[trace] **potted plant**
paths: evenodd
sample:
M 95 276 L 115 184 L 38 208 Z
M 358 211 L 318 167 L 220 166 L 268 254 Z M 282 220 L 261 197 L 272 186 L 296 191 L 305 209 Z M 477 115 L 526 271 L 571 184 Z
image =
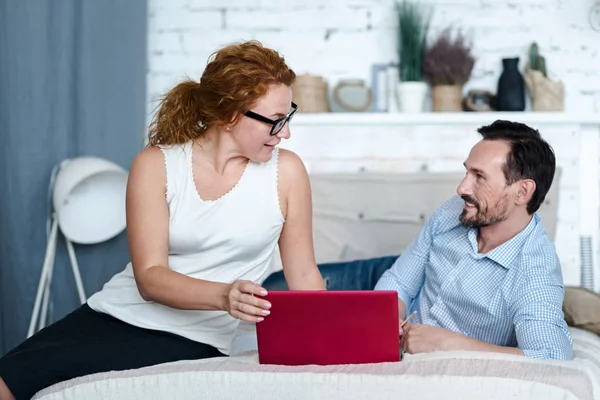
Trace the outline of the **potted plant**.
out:
M 401 112 L 419 112 L 423 110 L 424 101 L 427 91 L 427 85 L 423 78 L 423 58 L 426 46 L 426 41 L 431 15 L 427 10 L 408 0 L 404 0 L 396 6 L 398 22 L 398 47 L 399 69 L 399 82 L 397 88 L 398 105 Z
M 530 46 L 529 51 L 529 59 L 526 65 L 524 79 L 527 86 L 532 103 L 532 107 L 533 111 L 564 111 L 564 84 L 560 81 L 553 81 L 548 78 L 546 63 L 545 59 L 540 53 L 537 43 L 533 42 Z
M 452 39 L 451 28 L 445 28 L 426 51 L 423 63 L 423 71 L 432 88 L 432 111 L 462 111 L 462 98 L 463 86 L 469 79 L 476 60 L 472 54 L 472 48 L 460 30 Z

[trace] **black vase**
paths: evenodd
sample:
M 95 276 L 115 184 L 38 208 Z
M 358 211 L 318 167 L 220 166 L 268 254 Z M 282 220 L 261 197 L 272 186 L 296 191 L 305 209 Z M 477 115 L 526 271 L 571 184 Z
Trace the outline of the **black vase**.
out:
M 525 84 L 523 76 L 518 69 L 519 57 L 514 58 L 506 58 L 502 59 L 503 69 L 498 82 L 497 95 L 497 111 L 525 111 Z

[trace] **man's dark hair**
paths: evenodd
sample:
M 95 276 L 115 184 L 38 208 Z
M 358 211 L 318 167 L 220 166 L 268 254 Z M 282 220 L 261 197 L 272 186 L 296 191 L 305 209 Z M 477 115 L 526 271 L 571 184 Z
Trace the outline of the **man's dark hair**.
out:
M 524 124 L 508 121 L 498 120 L 490 125 L 479 127 L 478 132 L 482 135 L 484 140 L 505 140 L 510 147 L 503 170 L 507 186 L 521 179 L 532 179 L 536 184 L 536 188 L 527 206 L 528 213 L 532 214 L 538 210 L 551 186 L 555 172 L 556 164 L 554 151 L 548 143 L 543 139 L 538 131 Z

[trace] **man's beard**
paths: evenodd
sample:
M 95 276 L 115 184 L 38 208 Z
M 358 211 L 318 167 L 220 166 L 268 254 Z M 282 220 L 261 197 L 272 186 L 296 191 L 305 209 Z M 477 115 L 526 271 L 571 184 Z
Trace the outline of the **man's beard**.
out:
M 506 220 L 508 210 L 507 197 L 504 196 L 498 200 L 492 208 L 488 207 L 483 207 L 473 198 L 467 195 L 463 195 L 462 198 L 465 202 L 473 205 L 476 211 L 475 215 L 471 217 L 467 217 L 468 209 L 464 209 L 459 217 L 459 220 L 462 226 L 469 228 L 478 228 L 490 226 Z

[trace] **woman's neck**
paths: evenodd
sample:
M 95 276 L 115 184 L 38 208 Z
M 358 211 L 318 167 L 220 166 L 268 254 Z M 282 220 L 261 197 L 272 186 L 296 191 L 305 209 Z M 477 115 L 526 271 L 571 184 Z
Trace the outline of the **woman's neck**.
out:
M 234 140 L 228 132 L 224 131 L 220 131 L 215 127 L 207 129 L 202 137 L 194 140 L 193 145 L 195 149 L 194 158 L 206 165 L 207 164 L 213 168 L 217 174 L 223 174 L 226 168 L 232 161 L 245 163 L 247 159 L 241 155 Z

